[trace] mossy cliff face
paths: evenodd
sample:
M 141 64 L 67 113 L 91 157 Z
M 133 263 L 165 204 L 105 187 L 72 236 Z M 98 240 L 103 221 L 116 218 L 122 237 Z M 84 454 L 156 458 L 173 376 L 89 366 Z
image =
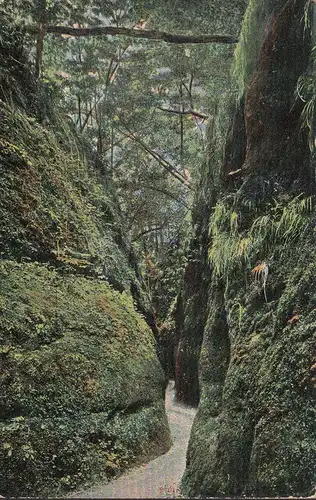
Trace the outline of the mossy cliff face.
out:
M 208 316 L 205 327 L 199 363 L 201 398 L 190 441 L 183 484 L 183 494 L 208 496 L 217 495 L 308 495 L 314 487 L 316 475 L 316 460 L 315 311 L 316 289 L 312 270 L 315 266 L 314 200 L 309 196 L 315 192 L 307 137 L 301 129 L 300 115 L 303 110 L 295 96 L 297 80 L 307 69 L 310 52 L 309 35 L 304 25 L 305 2 L 289 0 L 275 3 L 265 2 L 264 27 L 261 40 L 245 90 L 245 96 L 238 110 L 229 135 L 223 170 L 223 187 L 210 221 L 211 239 L 210 255 L 212 282 L 208 299 Z M 243 137 L 244 150 L 240 152 L 240 133 Z M 235 126 L 244 115 L 244 127 Z M 262 2 L 250 1 L 252 10 Z M 234 148 L 234 136 L 238 145 Z
M 133 254 L 123 236 L 124 230 L 109 187 L 87 163 L 69 124 L 59 123 L 59 130 L 51 123 L 45 127 L 21 110 L 21 101 L 17 99 L 20 108 L 0 102 L 0 370 L 0 493 L 8 495 L 49 495 L 61 493 L 92 481 L 110 478 L 134 464 L 139 464 L 167 451 L 171 443 L 164 405 L 164 374 L 156 354 L 156 342 L 152 331 L 136 308 L 143 313 L 150 324 L 150 309 Z
M 176 343 L 175 356 L 175 385 L 177 397 L 182 402 L 196 406 L 199 400 L 198 362 L 207 310 L 205 300 L 200 298 L 207 296 L 209 281 L 209 274 L 203 270 L 207 269 L 207 262 L 205 253 L 201 252 L 200 243 L 200 238 L 197 236 L 192 245 L 188 263 L 184 275 L 184 283 L 183 302 L 185 306 L 182 317 L 179 317 L 177 322 L 178 338 Z
M 75 144 L 69 145 L 67 139 L 55 134 L 37 123 L 35 119 L 27 116 L 19 110 L 0 104 L 0 165 L 2 182 L 1 187 L 0 214 L 1 254 L 3 258 L 27 259 L 52 262 L 89 273 L 89 269 L 99 275 L 104 275 L 116 288 L 127 289 L 132 278 L 127 259 L 116 241 L 120 236 L 119 230 L 120 222 L 115 213 L 115 207 L 105 188 L 86 164 Z
M 49 262 L 66 272 L 77 272 L 87 275 L 105 278 L 116 290 L 131 292 L 138 308 L 155 332 L 155 326 L 152 309 L 142 283 L 133 252 L 124 239 L 121 219 L 111 193 L 111 186 L 105 185 L 103 181 L 87 163 L 74 137 L 71 138 L 71 129 L 67 125 L 56 133 L 52 124 L 49 129 L 39 124 L 34 117 L 27 116 L 24 112 L 0 102 L 0 173 L 2 181 L 0 190 L 0 254 L 2 258 L 35 260 L 43 262 Z

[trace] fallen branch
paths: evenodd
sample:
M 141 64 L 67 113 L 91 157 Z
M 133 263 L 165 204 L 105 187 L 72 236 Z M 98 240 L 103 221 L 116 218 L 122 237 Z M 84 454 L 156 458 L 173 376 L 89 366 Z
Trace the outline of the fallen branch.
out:
M 238 42 L 238 38 L 228 35 L 190 35 L 174 34 L 153 30 L 144 30 L 132 28 L 108 26 L 100 26 L 83 28 L 81 27 L 76 28 L 68 26 L 46 25 L 45 28 L 45 33 L 64 35 L 75 37 L 104 36 L 108 35 L 115 36 L 126 36 L 136 38 L 141 38 L 150 40 L 163 41 L 168 43 L 181 44 L 203 44 L 210 43 L 235 44 Z M 37 34 L 39 29 L 37 25 L 26 26 L 26 30 L 30 33 Z

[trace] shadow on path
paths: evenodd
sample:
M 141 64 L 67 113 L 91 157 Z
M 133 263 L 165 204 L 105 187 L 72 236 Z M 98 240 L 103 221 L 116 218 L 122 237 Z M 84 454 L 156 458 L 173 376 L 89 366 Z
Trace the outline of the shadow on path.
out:
M 172 435 L 173 444 L 169 452 L 151 461 L 146 465 L 133 469 L 126 474 L 115 480 L 110 483 L 97 485 L 87 490 L 72 494 L 72 497 L 79 498 L 169 498 L 179 496 L 179 487 L 181 479 L 185 469 L 186 459 L 186 454 L 191 428 L 196 411 L 196 409 L 184 405 L 175 401 L 174 394 L 174 382 L 170 381 L 166 391 L 166 410 Z

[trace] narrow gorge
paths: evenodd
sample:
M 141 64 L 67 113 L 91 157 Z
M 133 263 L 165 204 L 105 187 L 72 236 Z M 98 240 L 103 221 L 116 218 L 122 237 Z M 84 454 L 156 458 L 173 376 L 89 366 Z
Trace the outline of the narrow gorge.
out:
M 314 0 L 251 0 L 200 2 L 123 0 L 63 2 L 58 0 L 0 1 L 0 496 L 108 498 L 308 497 L 316 493 L 316 337 L 315 228 L 316 6 Z

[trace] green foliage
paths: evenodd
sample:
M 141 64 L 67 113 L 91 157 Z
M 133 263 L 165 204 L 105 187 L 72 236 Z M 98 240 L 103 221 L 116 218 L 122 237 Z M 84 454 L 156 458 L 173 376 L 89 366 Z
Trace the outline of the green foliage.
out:
M 315 147 L 315 136 L 314 125 L 316 106 L 315 108 L 316 100 L 315 71 L 316 32 L 314 19 L 315 17 L 314 10 L 315 8 L 314 3 L 310 0 L 306 0 L 304 12 L 304 21 L 305 29 L 311 36 L 313 46 L 310 58 L 309 71 L 298 79 L 296 92 L 298 100 L 302 101 L 304 105 L 301 117 L 302 123 L 302 128 L 307 128 L 309 132 L 309 142 L 310 150 L 313 151 Z
M 3 445 L 0 454 L 0 459 L 2 470 L 7 475 L 2 482 L 2 487 L 14 492 L 27 491 L 35 492 L 42 491 L 45 484 L 59 493 L 73 488 L 88 478 L 99 475 L 109 478 L 126 468 L 127 464 L 133 459 L 133 454 L 117 440 L 117 436 L 113 435 L 107 420 L 107 413 L 95 415 L 92 421 L 88 416 L 84 417 L 73 416 L 64 418 L 36 419 L 29 420 L 23 417 L 15 417 L 8 423 L 0 423 L 0 432 Z
M 101 474 L 107 477 L 121 471 L 136 460 L 140 461 L 169 447 L 169 439 L 162 398 L 163 374 L 155 353 L 155 343 L 153 335 L 143 319 L 135 312 L 131 297 L 113 290 L 106 282 L 71 276 L 60 276 L 56 271 L 39 264 L 18 264 L 3 260 L 0 266 L 1 290 L 0 341 L 1 347 L 1 401 L 0 452 L 2 492 L 13 494 L 37 494 L 76 486 Z
M 283 255 L 289 248 L 291 244 L 297 244 L 305 239 L 307 230 L 311 228 L 311 215 L 313 211 L 313 198 L 299 196 L 287 202 L 275 201 L 267 206 L 266 213 L 255 218 L 248 229 L 243 229 L 243 217 L 241 212 L 237 213 L 233 208 L 229 208 L 222 200 L 216 206 L 210 222 L 210 228 L 211 246 L 209 252 L 210 261 L 216 273 L 223 278 L 228 279 L 233 270 L 246 266 L 255 265 L 257 260 L 271 258 L 277 255 Z
M 299 78 L 297 85 L 297 98 L 304 103 L 302 114 L 301 113 L 302 128 L 307 128 L 309 132 L 309 140 L 310 150 L 313 151 L 315 147 L 315 140 L 314 125 L 316 106 L 316 94 L 315 77 L 314 79 L 315 71 L 315 52 L 316 46 L 314 46 L 313 49 L 310 66 L 311 66 L 311 70 L 309 74 L 303 75 Z M 315 43 L 315 39 L 313 38 L 313 43 Z M 312 32 L 315 37 L 315 33 Z
M 0 151 L 0 168 L 2 180 L 2 194 L 0 204 L 0 214 L 1 252 L 3 257 L 18 257 L 43 258 L 57 261 L 61 264 L 96 272 L 106 278 L 117 287 L 128 290 L 131 282 L 135 277 L 128 264 L 128 256 L 124 254 L 123 246 L 119 247 L 116 242 L 120 237 L 120 220 L 111 194 L 107 195 L 97 176 L 89 169 L 77 150 L 67 151 L 68 141 L 64 138 L 62 142 L 58 136 L 36 123 L 35 119 L 29 117 L 2 104 L 1 111 L 3 118 L 1 126 Z
M 170 32 L 201 32 L 199 33 L 221 32 L 235 34 L 238 30 L 241 15 L 247 4 L 247 0 L 238 0 L 232 4 L 225 4 L 219 0 L 214 0 L 211 4 L 206 0 L 197 1 L 195 0 L 187 4 L 183 4 L 182 0 L 165 0 L 162 2 L 149 2 L 145 0 L 137 0 L 135 3 L 140 10 L 142 16 L 151 16 L 156 28 L 164 29 L 166 31 L 166 24 Z
M 266 15 L 269 11 L 269 2 L 264 2 L 256 0 L 250 0 L 245 14 L 243 19 L 239 42 L 236 47 L 235 52 L 235 57 L 234 76 L 235 76 L 239 86 L 239 90 L 241 95 L 250 83 L 250 79 L 255 69 L 258 58 L 260 45 L 261 45 L 261 38 L 264 32 Z
M 31 107 L 35 98 L 36 88 L 35 81 L 29 67 L 29 63 L 26 50 L 24 46 L 25 38 L 22 29 L 14 26 L 5 20 L 6 19 L 0 11 L 1 20 L 0 31 L 0 98 L 10 103 L 13 101 L 23 108 Z

